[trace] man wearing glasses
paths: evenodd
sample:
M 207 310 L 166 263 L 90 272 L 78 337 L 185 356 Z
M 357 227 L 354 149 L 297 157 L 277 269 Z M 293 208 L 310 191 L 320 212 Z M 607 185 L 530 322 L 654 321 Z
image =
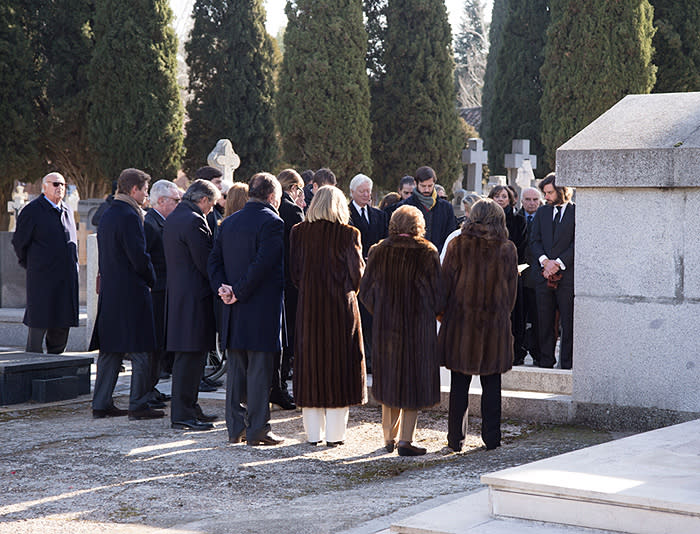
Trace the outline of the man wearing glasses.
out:
M 27 270 L 26 283 L 26 307 L 23 322 L 29 328 L 26 351 L 41 353 L 45 337 L 47 353 L 62 354 L 67 344 L 70 326 L 78 326 L 78 269 L 77 236 L 73 213 L 63 201 L 66 190 L 66 182 L 63 176 L 56 171 L 46 175 L 42 181 L 42 195 L 31 202 L 20 212 L 12 242 L 20 264 Z

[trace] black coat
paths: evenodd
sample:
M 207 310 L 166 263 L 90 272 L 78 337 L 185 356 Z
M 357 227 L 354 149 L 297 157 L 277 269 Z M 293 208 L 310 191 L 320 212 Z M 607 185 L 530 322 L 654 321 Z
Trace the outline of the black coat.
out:
M 542 206 L 536 211 L 529 242 L 531 258 L 531 264 L 539 274 L 540 268 L 539 257 L 544 255 L 553 260 L 559 258 L 567 268 L 561 272 L 562 278 L 560 285 L 573 285 L 574 279 L 574 247 L 575 225 L 575 204 L 568 203 L 564 214 L 553 236 L 553 205 Z M 538 274 L 537 283 L 544 284 L 546 280 Z
M 418 208 L 424 216 L 426 225 L 426 231 L 425 238 L 432 242 L 440 252 L 443 248 L 446 238 L 458 227 L 452 206 L 448 201 L 438 198 L 436 203 L 431 210 L 427 210 L 416 196 L 416 192 L 400 203 L 400 205 L 410 205 Z M 399 209 L 397 205 L 395 209 Z
M 212 234 L 205 217 L 197 205 L 184 199 L 167 218 L 163 234 L 163 241 L 168 271 L 166 299 L 166 350 L 171 351 L 193 352 L 208 351 L 215 347 L 216 325 L 214 314 L 214 295 L 211 288 L 207 271 L 207 262 L 212 246 Z
M 294 203 L 287 192 L 283 193 L 279 209 L 279 215 L 284 222 L 284 269 L 286 288 L 294 287 L 289 278 L 289 237 L 292 227 L 296 224 L 304 220 L 304 213 L 302 209 Z
M 527 226 L 525 218 L 520 213 L 515 211 L 510 205 L 503 211 L 505 212 L 506 224 L 509 234 L 509 239 L 515 244 L 518 254 L 518 259 L 519 263 L 525 262 L 525 251 L 527 244 Z
M 97 235 L 99 256 L 100 290 L 97 315 L 90 350 L 98 348 L 103 352 L 127 353 L 136 352 L 152 352 L 156 347 L 154 320 L 150 288 L 154 286 L 156 277 L 150 257 L 146 250 L 144 228 L 139 215 L 131 205 L 115 199 L 101 218 Z
M 18 217 L 15 231 L 12 241 L 20 265 L 26 269 L 26 307 L 23 321 L 25 325 L 35 328 L 64 328 L 78 325 L 78 267 L 76 227 L 71 210 L 64 205 L 61 212 L 54 208 L 42 194 L 23 208 Z
M 360 231 L 361 237 L 363 259 L 367 259 L 369 250 L 372 246 L 388 236 L 388 218 L 386 213 L 381 210 L 372 207 L 368 205 L 366 208 L 369 218 L 369 223 L 360 215 L 352 201 L 349 206 L 350 216 L 350 224 Z
M 151 292 L 156 332 L 157 346 L 160 350 L 164 350 L 165 346 L 165 325 L 164 321 L 165 313 L 165 295 L 167 275 L 165 256 L 162 237 L 165 219 L 152 208 L 146 213 L 144 220 L 144 230 L 146 242 L 146 249 L 150 256 L 156 276 L 156 281 Z
M 284 276 L 283 260 L 284 248 L 284 223 L 270 204 L 249 200 L 244 208 L 226 218 L 220 225 L 208 263 L 208 271 L 212 290 L 216 292 L 222 283 L 231 285 L 238 301 L 231 305 L 223 305 L 222 322 L 222 343 L 226 348 L 262 352 L 273 352 L 281 350 L 281 329 Z

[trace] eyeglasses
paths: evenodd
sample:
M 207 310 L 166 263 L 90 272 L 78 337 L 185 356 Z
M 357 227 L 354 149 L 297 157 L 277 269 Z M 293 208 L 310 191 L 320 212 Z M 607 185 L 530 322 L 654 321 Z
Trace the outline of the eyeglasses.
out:
M 63 182 L 50 182 L 53 187 L 58 188 L 60 186 L 66 187 L 65 186 L 67 185 Z
M 181 200 L 181 198 L 171 197 L 165 197 L 171 200 L 175 201 L 175 203 L 179 203 Z

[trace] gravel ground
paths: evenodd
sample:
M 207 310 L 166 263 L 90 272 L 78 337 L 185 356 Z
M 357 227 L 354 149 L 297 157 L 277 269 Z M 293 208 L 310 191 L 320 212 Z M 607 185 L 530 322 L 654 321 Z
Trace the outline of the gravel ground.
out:
M 314 447 L 305 442 L 300 411 L 275 411 L 271 420 L 273 432 L 286 438 L 284 445 L 270 448 L 228 444 L 224 421 L 208 432 L 184 432 L 170 429 L 168 420 L 130 421 L 125 418 L 92 420 L 87 397 L 75 402 L 26 410 L 3 410 L 0 416 L 4 453 L 0 459 L 0 533 L 144 533 L 159 532 L 246 533 L 279 532 L 285 533 L 374 532 L 388 528 L 393 518 L 414 514 L 417 507 L 435 505 L 457 494 L 481 488 L 479 475 L 610 440 L 621 435 L 575 427 L 530 425 L 518 422 L 504 422 L 503 448 L 487 452 L 479 436 L 480 420 L 471 417 L 467 447 L 457 455 L 446 447 L 447 413 L 434 411 L 420 413 L 415 443 L 428 449 L 424 457 L 404 458 L 384 451 L 379 407 L 352 407 L 346 444 L 338 448 Z M 223 414 L 222 400 L 202 400 L 205 411 Z

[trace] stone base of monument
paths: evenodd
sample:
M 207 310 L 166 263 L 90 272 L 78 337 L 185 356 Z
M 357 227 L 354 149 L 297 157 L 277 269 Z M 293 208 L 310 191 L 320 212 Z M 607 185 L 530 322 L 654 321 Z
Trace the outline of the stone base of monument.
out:
M 2 347 L 11 348 L 22 348 L 26 347 L 28 329 L 22 322 L 24 314 L 24 308 L 0 308 L 0 338 Z M 79 315 L 79 326 L 70 329 L 68 344 L 66 350 L 72 352 L 87 351 L 87 315 L 85 307 L 81 307 Z
M 52 355 L 21 352 L 5 352 L 0 354 L 0 405 L 7 405 L 23 403 L 32 400 L 38 402 L 49 402 L 67 399 L 90 393 L 90 368 L 94 357 L 74 354 Z

